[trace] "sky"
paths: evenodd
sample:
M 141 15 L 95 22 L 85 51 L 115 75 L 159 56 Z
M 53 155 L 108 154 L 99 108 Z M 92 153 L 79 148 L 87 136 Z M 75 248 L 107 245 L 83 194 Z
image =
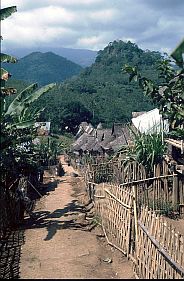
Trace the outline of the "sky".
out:
M 140 48 L 170 53 L 184 37 L 184 0 L 1 0 L 1 8 L 17 5 L 17 12 L 13 14 L 8 18 L 2 21 L 1 29 L 1 33 L 3 37 L 3 44 L 4 48 L 9 47 L 16 48 L 46 46 L 51 48 L 56 47 L 60 47 L 95 50 L 102 50 L 112 41 L 117 40 L 130 41 L 137 44 Z

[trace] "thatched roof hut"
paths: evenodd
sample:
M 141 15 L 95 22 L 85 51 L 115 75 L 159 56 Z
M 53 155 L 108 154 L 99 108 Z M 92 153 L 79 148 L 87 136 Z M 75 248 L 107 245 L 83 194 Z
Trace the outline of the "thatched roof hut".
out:
M 92 125 L 87 126 L 86 122 L 82 122 L 86 124 L 81 124 L 81 128 L 83 128 L 83 132 L 82 135 L 80 130 L 77 135 L 80 135 L 75 142 L 72 147 L 73 152 L 74 151 L 80 151 L 84 153 L 98 154 L 103 155 L 107 153 L 107 154 L 111 154 L 111 153 L 116 151 L 124 145 L 127 145 L 131 138 L 131 136 L 130 131 L 126 125 L 118 124 L 113 124 L 112 128 L 109 128 L 103 129 L 101 125 L 96 127 L 96 129 L 92 127 Z

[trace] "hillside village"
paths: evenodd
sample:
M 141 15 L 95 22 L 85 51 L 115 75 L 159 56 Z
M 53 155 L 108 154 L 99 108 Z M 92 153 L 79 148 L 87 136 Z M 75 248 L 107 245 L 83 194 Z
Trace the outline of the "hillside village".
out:
M 43 12 L 39 20 L 31 23 L 31 27 L 37 27 L 36 42 L 40 42 L 37 51 L 35 45 L 22 48 L 26 55 L 19 60 L 11 55 L 1 53 L 1 104 L 0 211 L 0 279 L 161 279 L 184 279 L 184 94 L 184 39 L 175 47 L 169 56 L 158 51 L 143 50 L 135 43 L 128 39 L 124 41 L 118 39 L 108 43 L 103 50 L 96 51 L 60 48 L 55 36 L 59 30 L 64 37 L 67 32 L 67 40 L 77 40 L 76 44 L 98 43 L 99 37 L 77 37 L 77 33 L 70 33 L 68 28 L 75 20 L 75 27 L 88 30 L 92 19 L 94 29 L 96 24 L 93 20 L 101 20 L 101 12 L 106 12 L 103 21 L 114 16 L 113 10 L 108 10 L 91 13 L 84 26 L 74 18 L 82 7 L 87 14 L 89 7 L 95 9 L 97 1 L 81 1 L 73 13 L 68 13 L 75 1 L 59 3 L 51 0 L 53 6 L 43 3 L 19 3 L 21 7 L 18 17 L 11 17 L 19 27 L 16 32 L 27 36 L 28 28 L 23 26 L 23 22 L 27 24 L 34 15 Z M 18 11 L 16 6 L 2 8 L 0 12 L 0 21 L 4 20 Z M 54 53 L 49 48 L 44 40 L 48 40 L 51 33 Z M 141 2 L 145 9 L 150 5 L 167 12 L 162 6 Z M 44 27 L 44 37 L 39 41 L 39 23 Z M 14 25 L 7 21 L 7 32 L 13 30 Z M 177 11 L 178 3 L 173 6 L 168 3 L 170 13 L 172 7 Z M 67 17 L 67 30 L 62 27 Z M 27 54 L 27 50 L 35 50 L 32 54 Z M 29 38 L 25 37 L 26 44 L 29 45 Z M 161 26 L 161 18 L 156 23 Z M 49 23 L 49 30 L 44 26 Z M 28 17 L 24 20 L 24 12 Z M 19 52 L 21 47 L 14 51 Z M 61 53 L 67 56 L 62 58 Z
M 161 125 L 162 119 L 157 108 L 148 112 L 132 112 L 132 122 L 125 124 L 118 124 L 114 123 L 112 127 L 108 129 L 104 129 L 100 122 L 95 129 L 90 123 L 83 122 L 79 125 L 79 129 L 75 137 L 77 139 L 72 146 L 72 151 L 79 154 L 88 152 L 89 154 L 94 155 L 108 156 L 112 155 L 122 148 L 123 146 L 128 145 L 133 141 L 133 133 L 139 132 L 144 133 L 157 132 L 161 132 Z M 163 128 L 163 132 L 168 132 L 168 125 L 165 121 L 165 125 Z

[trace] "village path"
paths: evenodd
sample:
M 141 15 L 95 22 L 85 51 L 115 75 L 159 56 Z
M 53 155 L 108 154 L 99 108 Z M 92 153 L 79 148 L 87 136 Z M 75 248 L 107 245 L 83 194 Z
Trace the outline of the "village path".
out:
M 22 251 L 20 259 L 20 279 L 50 279 L 113 279 L 134 279 L 131 262 L 129 261 L 118 251 L 109 246 L 102 234 L 102 230 L 98 227 L 90 231 L 80 223 L 84 215 L 83 210 L 77 199 L 77 193 L 80 193 L 82 188 L 82 177 L 73 177 L 69 174 L 75 171 L 63 161 L 65 157 L 61 156 L 61 160 L 66 174 L 62 177 L 50 178 L 51 182 L 48 185 L 48 193 L 40 199 L 37 204 L 35 212 L 37 219 L 35 222 L 31 222 L 30 218 L 25 218 L 25 242 L 22 247 Z M 113 261 L 110 263 L 107 262 L 109 258 Z

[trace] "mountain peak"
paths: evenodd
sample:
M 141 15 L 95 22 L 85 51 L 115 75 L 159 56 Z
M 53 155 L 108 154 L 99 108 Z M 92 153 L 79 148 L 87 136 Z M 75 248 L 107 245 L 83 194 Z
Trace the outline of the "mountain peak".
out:
M 65 58 L 83 67 L 85 67 L 90 66 L 93 62 L 94 64 L 96 56 L 98 51 L 94 51 L 86 49 L 76 49 L 72 48 L 56 47 L 31 47 L 29 48 L 16 48 L 12 50 L 7 48 L 5 53 L 9 53 L 11 54 L 17 58 L 20 59 L 28 55 L 33 54 L 33 55 L 43 53 L 51 53 L 56 54 Z
M 20 59 L 17 64 L 11 64 L 7 65 L 6 69 L 11 73 L 13 78 L 18 80 L 22 80 L 32 82 L 37 82 L 41 85 L 45 85 L 54 82 L 62 82 L 67 79 L 75 75 L 79 74 L 82 69 L 81 66 L 58 55 L 50 51 L 45 53 L 39 52 L 33 52 Z

